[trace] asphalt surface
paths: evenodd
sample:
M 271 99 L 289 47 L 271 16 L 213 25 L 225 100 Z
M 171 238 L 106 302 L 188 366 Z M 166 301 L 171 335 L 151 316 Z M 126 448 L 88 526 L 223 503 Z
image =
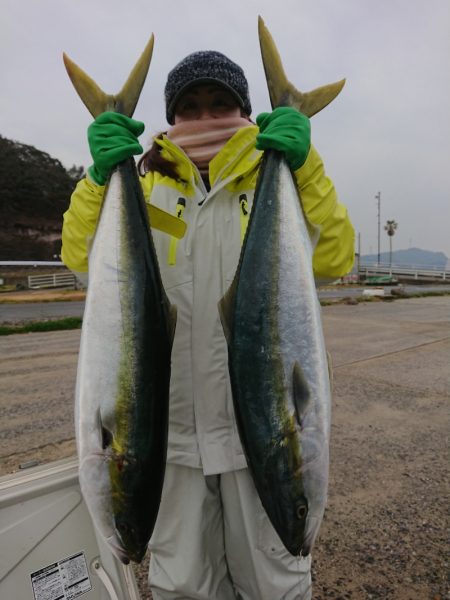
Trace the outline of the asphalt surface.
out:
M 0 304 L 0 323 L 14 323 L 26 321 L 34 321 L 63 318 L 68 317 L 83 317 L 85 301 L 74 301 L 66 302 L 62 301 L 60 302 L 40 302 L 18 303 L 4 303 Z
M 68 317 L 83 317 L 85 301 L 59 301 L 57 302 L 39 302 L 17 303 L 0 303 L 0 323 L 12 324 L 29 321 L 34 321 L 63 318 Z M 335 299 L 348 297 L 353 298 L 362 296 L 365 289 L 369 290 L 373 290 L 375 286 L 369 286 L 363 287 L 361 286 L 327 288 L 319 290 L 319 299 Z M 405 292 L 411 294 L 420 292 L 441 291 L 450 292 L 450 285 L 431 285 L 421 286 L 407 285 L 401 287 Z M 385 287 L 384 290 L 386 296 L 390 295 L 393 287 Z
M 3 425 L 9 422 L 9 426 L 0 428 L 0 456 L 16 452 L 23 448 L 33 448 L 51 441 L 58 441 L 73 437 L 73 416 L 72 409 L 80 335 L 80 329 L 47 333 L 19 334 L 0 337 L 0 403 Z M 392 303 L 378 302 L 323 307 L 323 324 L 327 347 L 332 356 L 334 369 L 373 363 L 378 357 L 387 358 L 383 368 L 390 367 L 391 361 L 388 356 L 436 342 L 448 340 L 450 336 L 450 297 L 428 298 L 398 300 Z M 449 369 L 442 368 L 439 363 L 431 363 L 426 366 L 435 381 L 441 381 L 448 376 Z M 407 377 L 411 386 L 419 384 L 422 376 L 419 369 L 415 368 L 408 372 Z M 74 311 L 82 309 L 80 302 L 47 304 L 78 304 Z M 8 417 L 14 417 L 13 421 L 8 421 Z

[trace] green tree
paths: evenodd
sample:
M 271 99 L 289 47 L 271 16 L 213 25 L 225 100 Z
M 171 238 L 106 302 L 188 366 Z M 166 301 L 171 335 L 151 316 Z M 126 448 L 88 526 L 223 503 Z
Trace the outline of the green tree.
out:
M 77 182 L 83 176 L 84 168 L 73 165 L 68 171 L 59 160 L 32 146 L 8 139 L 0 135 L 0 260 L 51 260 L 60 253 L 61 240 L 60 236 L 63 214 L 68 208 L 71 194 Z

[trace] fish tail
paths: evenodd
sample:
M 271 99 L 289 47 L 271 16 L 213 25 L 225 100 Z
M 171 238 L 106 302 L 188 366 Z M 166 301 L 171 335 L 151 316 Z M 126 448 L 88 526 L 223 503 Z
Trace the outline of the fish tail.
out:
M 264 68 L 268 86 L 271 103 L 273 108 L 280 106 L 293 106 L 310 118 L 324 108 L 335 99 L 342 89 L 345 83 L 345 79 L 315 89 L 309 92 L 304 93 L 300 91 L 287 79 L 279 53 L 272 37 L 264 23 L 263 19 L 259 16 L 258 21 L 258 25 L 260 44 Z
M 119 93 L 115 95 L 110 95 L 103 92 L 96 82 L 79 67 L 64 53 L 63 58 L 66 69 L 71 80 L 79 96 L 94 118 L 103 112 L 108 111 L 118 112 L 130 117 L 133 115 L 137 103 L 150 65 L 153 50 L 154 40 L 153 34 L 143 52 L 130 74 L 126 82 Z

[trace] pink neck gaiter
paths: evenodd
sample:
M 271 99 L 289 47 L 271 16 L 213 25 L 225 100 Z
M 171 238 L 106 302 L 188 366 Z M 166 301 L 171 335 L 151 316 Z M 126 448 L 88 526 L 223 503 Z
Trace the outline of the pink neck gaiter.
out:
M 167 134 L 168 138 L 183 149 L 183 150 L 199 170 L 202 176 L 208 174 L 209 163 L 231 137 L 240 129 L 244 127 L 253 125 L 253 123 L 247 119 L 240 117 L 233 117 L 231 118 L 217 118 L 182 122 L 171 127 Z

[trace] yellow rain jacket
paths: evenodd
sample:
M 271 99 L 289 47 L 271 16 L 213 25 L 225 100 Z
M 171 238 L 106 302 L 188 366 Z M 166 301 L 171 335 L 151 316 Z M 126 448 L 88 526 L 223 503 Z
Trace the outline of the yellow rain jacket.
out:
M 177 307 L 178 315 L 172 357 L 172 373 L 170 391 L 168 462 L 199 468 L 207 475 L 222 473 L 245 467 L 246 463 L 238 434 L 234 413 L 228 371 L 227 348 L 219 317 L 217 305 L 232 281 L 239 259 L 240 251 L 250 212 L 262 153 L 255 149 L 256 125 L 239 130 L 225 145 L 210 163 L 211 191 L 207 191 L 197 169 L 181 149 L 165 137 L 158 142 L 162 148 L 162 156 L 176 162 L 182 183 L 156 173 L 149 173 L 140 179 L 145 198 L 150 203 L 184 220 L 187 224 L 186 235 L 180 240 L 156 229 L 152 231 L 163 283 L 170 301 Z M 332 182 L 326 177 L 321 159 L 312 146 L 306 162 L 295 174 L 304 210 L 312 231 L 319 235 L 312 262 L 317 279 L 335 279 L 351 271 L 354 258 L 354 232 L 345 207 L 338 202 Z M 105 189 L 83 178 L 78 184 L 72 196 L 70 206 L 64 216 L 62 258 L 65 264 L 76 273 L 86 273 L 88 269 L 88 248 L 93 237 Z

